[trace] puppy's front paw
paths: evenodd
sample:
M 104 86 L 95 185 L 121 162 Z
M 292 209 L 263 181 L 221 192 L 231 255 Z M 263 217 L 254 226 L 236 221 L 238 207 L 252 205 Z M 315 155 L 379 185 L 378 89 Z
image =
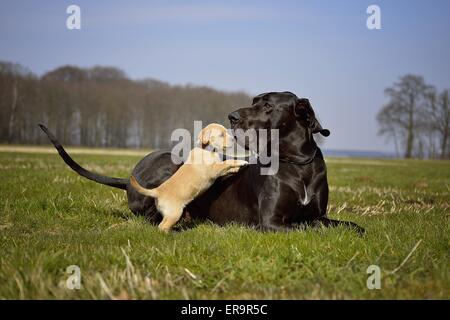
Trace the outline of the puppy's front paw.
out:
M 250 163 L 244 160 L 236 160 L 236 164 L 239 166 L 245 166 L 249 164 Z
M 228 169 L 227 173 L 237 173 L 239 171 L 240 167 L 232 167 Z
M 159 225 L 158 228 L 159 230 L 165 233 L 169 233 L 169 232 L 171 228 L 169 227 Z

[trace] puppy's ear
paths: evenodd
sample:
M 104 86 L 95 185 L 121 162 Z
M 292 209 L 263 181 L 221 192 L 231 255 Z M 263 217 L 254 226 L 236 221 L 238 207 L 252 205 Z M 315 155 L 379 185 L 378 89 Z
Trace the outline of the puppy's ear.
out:
M 227 149 L 229 147 L 228 143 L 229 139 L 229 134 L 226 128 L 221 128 L 222 133 L 223 149 Z
M 203 149 L 209 145 L 210 141 L 211 133 L 211 129 L 207 129 L 209 130 L 202 130 L 199 135 L 199 139 L 202 149 Z

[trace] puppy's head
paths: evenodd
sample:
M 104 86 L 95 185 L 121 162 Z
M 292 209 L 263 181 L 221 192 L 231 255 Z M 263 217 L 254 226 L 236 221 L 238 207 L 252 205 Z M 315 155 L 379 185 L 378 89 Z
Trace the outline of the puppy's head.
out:
M 214 123 L 210 124 L 200 131 L 198 138 L 198 143 L 203 149 L 209 146 L 214 150 L 223 152 L 227 149 L 232 147 L 234 143 L 234 139 L 232 135 L 230 135 L 225 127 L 219 124 Z

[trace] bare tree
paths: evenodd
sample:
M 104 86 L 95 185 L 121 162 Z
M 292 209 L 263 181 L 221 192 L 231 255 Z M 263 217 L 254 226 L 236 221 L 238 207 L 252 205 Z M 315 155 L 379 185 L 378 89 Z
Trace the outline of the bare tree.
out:
M 18 81 L 16 77 L 14 77 L 12 87 L 12 95 L 11 110 L 9 119 L 8 132 L 8 142 L 11 143 L 13 142 L 14 134 L 14 130 L 15 126 L 17 109 L 18 89 Z
M 427 125 L 431 133 L 429 134 L 437 133 L 440 147 L 440 159 L 448 159 L 449 155 L 448 144 L 449 144 L 450 124 L 449 94 L 448 90 L 444 90 L 440 95 L 434 89 L 428 93 L 427 98 L 427 107 L 424 114 L 424 118 L 427 122 Z
M 380 126 L 379 134 L 393 137 L 396 142 L 398 134 L 404 144 L 404 158 L 410 158 L 413 156 L 414 148 L 416 137 L 415 138 L 418 122 L 416 116 L 425 106 L 425 98 L 431 87 L 427 85 L 421 76 L 411 75 L 406 75 L 400 78 L 400 81 L 385 90 L 385 94 L 389 97 L 389 102 L 382 108 L 378 114 L 377 119 Z
M 19 121 L 19 113 L 20 109 L 24 109 L 26 103 L 31 97 L 33 93 L 25 90 L 30 82 L 34 82 L 35 77 L 28 69 L 21 66 L 22 65 L 6 62 L 0 62 L 0 102 L 0 114 L 3 121 L 0 121 L 1 128 L 0 132 L 6 137 L 1 140 L 5 140 L 10 143 L 20 141 L 20 133 L 17 129 L 17 125 Z M 26 115 L 22 114 L 22 118 L 26 118 Z
M 377 115 L 377 120 L 379 124 L 380 128 L 377 134 L 386 136 L 387 140 L 393 140 L 395 148 L 396 156 L 398 159 L 399 155 L 399 144 L 398 146 L 399 136 L 398 138 L 399 132 L 397 131 L 403 131 L 398 129 L 398 125 L 399 119 L 398 121 L 397 116 L 398 110 L 394 106 L 390 105 L 386 105 Z

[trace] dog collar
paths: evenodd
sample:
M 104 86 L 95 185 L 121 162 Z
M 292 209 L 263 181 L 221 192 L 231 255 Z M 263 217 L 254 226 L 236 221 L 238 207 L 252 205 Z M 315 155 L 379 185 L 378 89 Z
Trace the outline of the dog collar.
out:
M 312 156 L 309 158 L 303 161 L 299 161 L 295 160 L 285 157 L 280 157 L 278 161 L 283 162 L 298 165 L 306 165 L 312 163 L 316 156 L 317 152 L 317 147 L 316 147 Z
M 298 165 L 306 165 L 312 163 L 316 156 L 318 147 L 316 147 L 312 156 L 309 158 L 303 161 L 294 160 L 294 159 L 287 157 L 279 157 L 279 161 L 281 162 Z M 221 159 L 225 160 L 227 159 L 246 158 L 250 159 L 254 158 L 258 159 L 258 154 L 253 152 L 252 152 L 250 156 L 241 156 L 231 155 L 217 151 Z

